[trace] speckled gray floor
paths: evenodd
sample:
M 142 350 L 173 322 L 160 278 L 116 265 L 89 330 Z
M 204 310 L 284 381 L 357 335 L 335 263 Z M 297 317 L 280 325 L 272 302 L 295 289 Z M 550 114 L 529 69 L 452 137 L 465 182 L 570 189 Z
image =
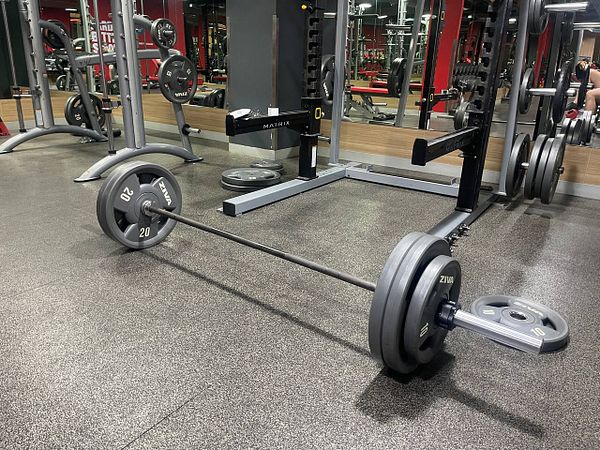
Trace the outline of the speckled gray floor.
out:
M 494 206 L 455 249 L 464 269 L 463 304 L 481 295 L 499 293 L 526 296 L 559 310 L 570 322 L 573 340 L 565 352 L 537 357 L 516 352 L 460 330 L 452 333 L 437 361 L 409 377 L 390 376 L 369 356 L 366 336 L 370 293 L 180 225 L 163 245 L 143 252 L 128 252 L 104 236 L 95 218 L 95 197 L 101 183 L 77 184 L 70 181 L 104 153 L 104 145 L 79 145 L 72 136 L 52 137 L 32 142 L 11 155 L 0 155 L 0 261 L 0 448 L 320 448 L 458 448 L 546 448 L 551 449 L 600 448 L 600 388 L 597 319 L 600 202 L 564 197 L 551 207 L 519 202 Z M 410 230 L 426 230 L 453 209 L 450 199 L 351 181 L 342 181 L 238 218 L 228 218 L 214 211 L 229 194 L 217 185 L 221 171 L 250 161 L 197 141 L 196 151 L 206 156 L 206 163 L 188 166 L 173 158 L 152 156 L 174 170 L 183 188 L 186 215 L 374 280 L 395 243 Z

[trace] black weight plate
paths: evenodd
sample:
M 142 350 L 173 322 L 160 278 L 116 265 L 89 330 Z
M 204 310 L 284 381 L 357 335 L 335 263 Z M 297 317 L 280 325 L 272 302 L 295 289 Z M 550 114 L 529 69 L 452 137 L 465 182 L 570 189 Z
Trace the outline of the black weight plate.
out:
M 65 91 L 66 89 L 66 77 L 67 79 L 66 75 L 59 75 L 56 80 L 56 85 L 57 89 L 61 91 Z
M 468 124 L 468 113 L 472 106 L 470 102 L 466 102 L 462 101 L 459 105 L 455 111 L 454 116 L 454 126 L 455 130 L 459 130 L 465 128 Z
M 263 160 L 253 162 L 250 165 L 251 168 L 255 168 L 271 170 L 275 171 L 281 174 L 285 171 L 282 164 L 276 161 L 263 159 Z
M 227 183 L 220 179 L 220 183 L 223 188 L 227 190 L 238 192 L 253 192 L 262 189 L 263 189 L 267 186 L 243 186 L 235 185 Z
M 398 274 L 395 278 L 391 287 L 385 309 L 381 330 L 381 347 L 384 365 L 400 373 L 409 373 L 417 366 L 417 362 L 406 353 L 403 345 L 405 320 L 407 308 L 415 288 L 423 272 L 429 263 L 436 257 L 442 255 L 450 256 L 450 246 L 445 240 L 435 236 L 424 234 L 408 252 L 397 271 Z
M 579 144 L 582 138 L 582 130 L 583 122 L 580 118 L 576 118 L 573 122 L 571 133 L 571 138 L 569 142 L 571 144 L 575 145 Z
M 368 331 L 369 347 L 373 356 L 381 363 L 385 365 L 382 352 L 382 327 L 384 318 L 386 311 L 386 305 L 396 277 L 400 275 L 399 272 L 402 262 L 412 247 L 423 237 L 424 233 L 414 232 L 405 236 L 395 247 L 386 261 L 377 282 L 371 305 L 369 317 Z M 411 363 L 407 368 L 409 372 L 414 365 Z
M 534 185 L 538 166 L 540 163 L 540 159 L 544 145 L 548 137 L 542 134 L 535 139 L 529 162 L 529 164 L 525 178 L 524 187 L 524 193 L 526 198 L 531 200 L 535 198 Z
M 552 116 L 554 123 L 559 123 L 563 118 L 565 113 L 568 100 L 567 91 L 570 86 L 570 81 L 571 73 L 573 68 L 572 61 L 567 61 L 561 66 L 561 70 L 555 87 L 556 91 L 552 101 Z
M 543 178 L 545 169 L 553 142 L 554 142 L 555 138 L 548 138 L 545 143 L 542 149 L 539 162 L 536 168 L 535 180 L 534 187 L 534 197 L 539 198 L 541 193 L 542 183 Z
M 60 49 L 64 48 L 63 42 L 60 36 L 53 31 L 46 28 L 44 28 L 42 35 L 44 42 L 49 46 L 54 49 Z M 67 37 L 68 37 L 65 25 L 61 22 L 52 18 L 47 21 L 59 26 Z
M 273 170 L 254 168 L 240 168 L 238 169 L 231 169 L 227 170 L 222 173 L 222 181 L 228 184 L 240 186 L 265 187 L 277 184 L 281 181 L 281 174 Z
M 406 66 L 407 62 L 405 58 L 396 58 L 392 63 L 388 74 L 387 83 L 388 94 L 395 97 L 399 97 L 401 93 L 402 89 L 403 82 L 406 70 Z
M 175 44 L 177 39 L 176 28 L 173 22 L 169 20 L 164 18 L 160 18 L 153 21 L 151 27 L 151 36 L 154 43 L 158 46 L 164 49 L 169 49 L 173 48 Z
M 532 67 L 525 70 L 519 91 L 519 98 L 518 102 L 519 108 L 519 112 L 522 114 L 526 114 L 528 111 L 531 104 L 532 96 L 528 91 L 533 87 L 534 81 L 534 73 Z
M 447 256 L 438 256 L 432 260 L 422 273 L 409 303 L 404 329 L 404 347 L 407 353 L 420 364 L 427 364 L 434 358 L 441 349 L 448 330 L 437 325 L 437 315 L 442 302 L 458 303 L 461 281 L 461 269 L 458 261 Z
M 181 55 L 172 55 L 160 64 L 158 74 L 159 86 L 162 93 L 166 99 L 172 102 L 181 104 L 186 103 L 193 98 L 197 88 L 197 72 L 193 63 L 187 58 Z
M 511 199 L 519 193 L 525 175 L 526 169 L 522 166 L 526 162 L 529 155 L 529 149 L 531 141 L 529 134 L 522 133 L 517 135 L 513 144 L 509 160 L 505 182 L 507 194 Z
M 553 310 L 545 306 L 520 298 L 499 295 L 479 298 L 471 305 L 470 312 L 478 317 L 492 322 L 496 322 L 530 336 L 543 339 L 542 352 L 550 352 L 559 350 L 567 345 L 569 338 L 569 328 L 565 319 Z
M 321 95 L 324 104 L 330 106 L 333 104 L 334 88 L 335 64 L 335 55 L 326 55 L 322 57 L 321 72 Z
M 530 0 L 530 4 L 528 16 L 528 31 L 533 35 L 538 35 L 542 33 L 545 29 L 547 25 L 548 21 L 548 14 L 545 10 L 545 0 Z
M 559 135 L 554 140 L 543 175 L 543 179 L 540 194 L 540 199 L 543 204 L 550 204 L 553 198 L 563 169 L 562 168 L 566 146 L 566 140 L 564 135 Z
M 170 233 L 176 225 L 176 221 L 155 215 L 149 216 L 143 213 L 142 206 L 144 202 L 149 201 L 159 207 L 179 214 L 181 210 L 181 192 L 175 177 L 166 169 L 158 165 L 137 161 L 123 164 L 110 174 L 99 193 L 97 201 L 97 214 L 100 225 L 107 235 L 128 248 L 135 249 L 141 249 L 151 247 L 163 241 Z
M 77 126 L 82 126 L 86 121 L 87 115 L 82 102 L 81 101 L 81 94 L 77 94 L 70 97 L 65 104 L 64 114 L 66 120 L 70 125 Z

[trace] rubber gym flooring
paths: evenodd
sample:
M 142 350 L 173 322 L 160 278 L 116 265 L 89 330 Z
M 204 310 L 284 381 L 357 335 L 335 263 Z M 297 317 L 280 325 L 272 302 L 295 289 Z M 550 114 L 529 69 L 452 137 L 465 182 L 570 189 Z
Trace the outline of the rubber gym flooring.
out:
M 0 272 L 0 448 L 319 448 L 427 448 L 599 448 L 600 379 L 598 291 L 600 202 L 562 196 L 551 206 L 521 202 L 494 206 L 459 244 L 455 253 L 463 266 L 463 303 L 466 307 L 478 296 L 497 293 L 523 296 L 555 308 L 568 319 L 572 340 L 566 351 L 537 357 L 514 351 L 462 330 L 451 332 L 438 359 L 409 377 L 387 374 L 369 355 L 366 330 L 371 293 L 181 225 L 161 246 L 141 252 L 128 252 L 103 235 L 94 215 L 99 182 L 78 185 L 71 180 L 105 153 L 105 144 L 79 145 L 73 136 L 53 136 L 21 146 L 15 153 L 0 156 L 1 217 Z M 164 163 L 175 171 L 184 191 L 184 214 L 375 281 L 390 251 L 406 232 L 427 229 L 453 209 L 450 199 L 354 181 L 342 181 L 237 218 L 224 217 L 214 210 L 230 195 L 217 184 L 222 170 L 247 164 L 251 159 L 229 155 L 225 150 L 196 140 L 195 151 L 205 156 L 207 162 L 188 166 L 171 157 L 143 158 Z M 166 141 L 165 135 L 150 137 L 150 141 Z

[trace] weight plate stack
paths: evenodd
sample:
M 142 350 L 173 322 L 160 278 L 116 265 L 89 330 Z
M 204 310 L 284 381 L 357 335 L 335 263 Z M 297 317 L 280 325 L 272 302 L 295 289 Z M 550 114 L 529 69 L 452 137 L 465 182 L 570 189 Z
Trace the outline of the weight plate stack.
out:
M 548 138 L 546 135 L 540 134 L 534 142 L 529 161 L 528 169 L 525 176 L 524 189 L 524 194 L 526 198 L 531 200 L 535 198 L 535 181 L 537 172 L 537 168 L 540 163 L 540 160 L 544 146 Z
M 254 191 L 277 184 L 281 182 L 281 176 L 279 172 L 273 170 L 257 168 L 241 168 L 239 169 L 230 169 L 223 172 L 221 179 L 221 185 L 226 189 L 241 192 L 250 192 Z
M 541 185 L 540 199 L 543 204 L 549 204 L 552 202 L 560 177 L 564 170 L 562 165 L 563 163 L 566 146 L 566 139 L 564 135 L 559 135 L 554 140 L 550 149 L 548 160 L 544 169 L 543 177 Z

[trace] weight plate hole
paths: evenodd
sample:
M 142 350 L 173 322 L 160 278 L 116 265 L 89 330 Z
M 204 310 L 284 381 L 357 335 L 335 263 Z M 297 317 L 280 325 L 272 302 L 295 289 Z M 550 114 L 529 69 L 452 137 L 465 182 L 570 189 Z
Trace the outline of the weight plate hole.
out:
M 527 317 L 522 313 L 518 311 L 510 311 L 509 313 L 510 317 L 516 320 L 524 321 L 527 320 Z

